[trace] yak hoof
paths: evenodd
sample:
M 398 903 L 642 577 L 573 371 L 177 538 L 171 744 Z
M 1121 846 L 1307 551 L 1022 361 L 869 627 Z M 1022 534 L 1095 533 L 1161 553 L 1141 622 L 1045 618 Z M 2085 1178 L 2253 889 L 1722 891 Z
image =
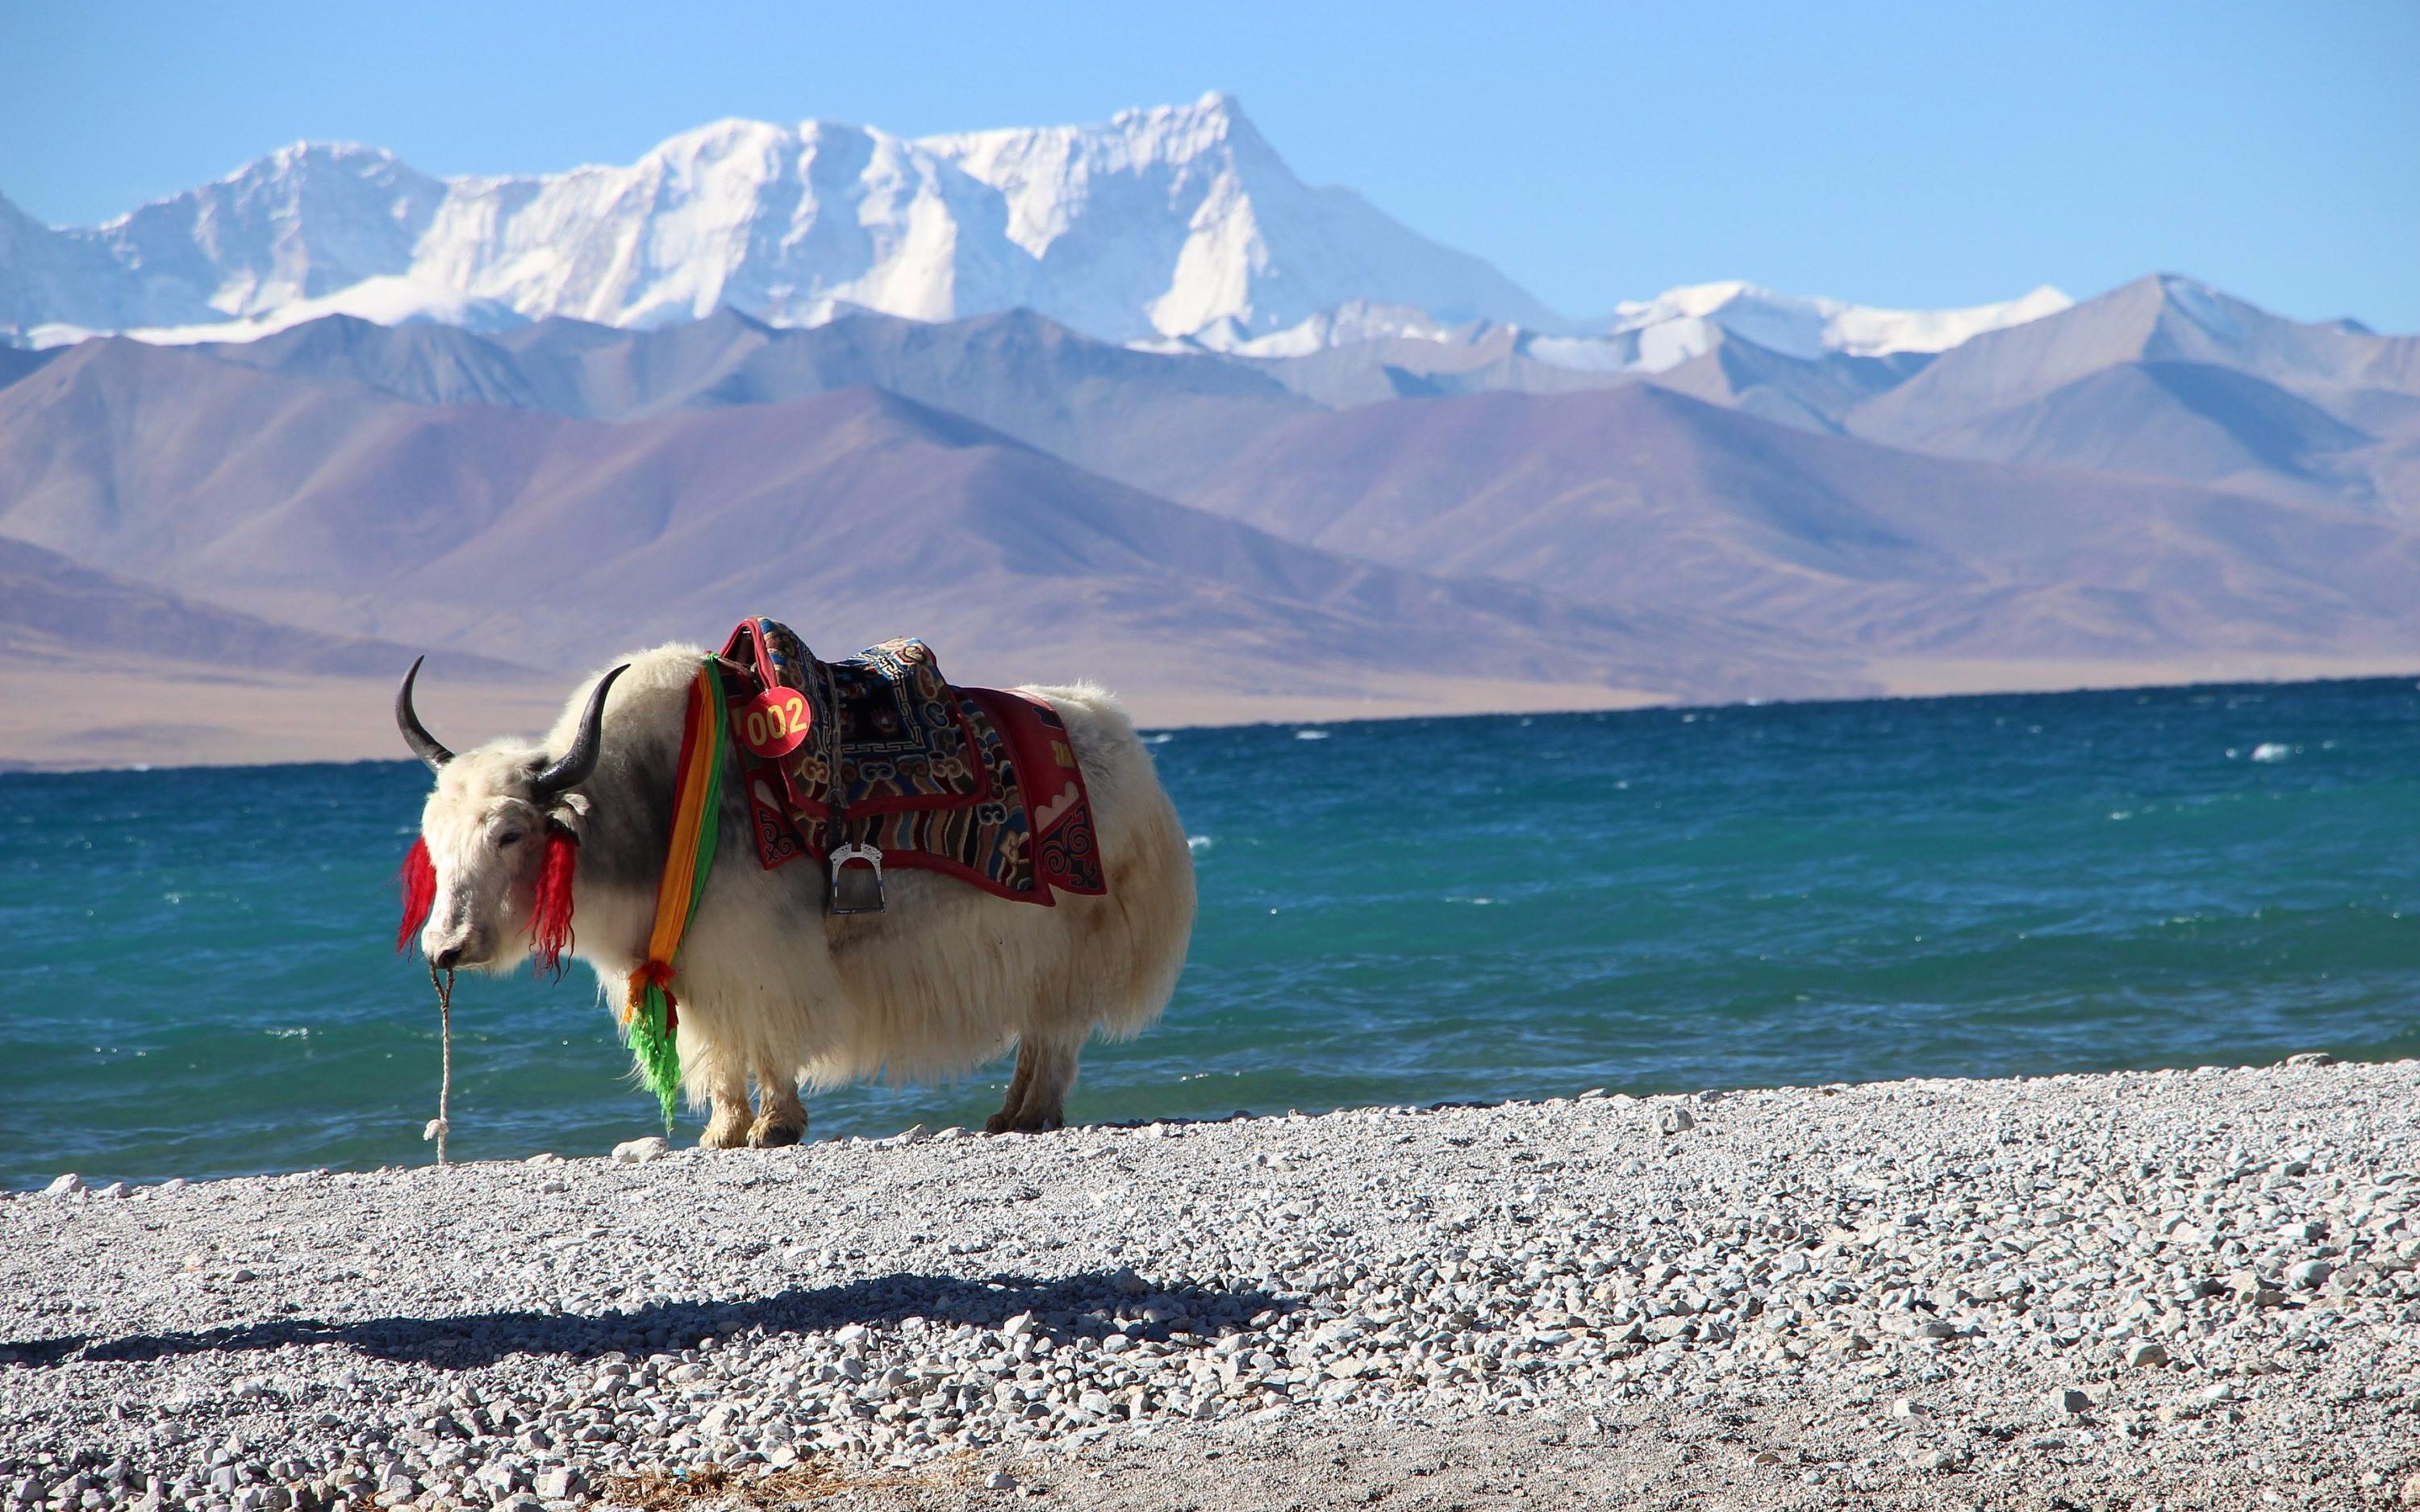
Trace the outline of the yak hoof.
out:
M 709 1121 L 701 1138 L 701 1145 L 706 1148 L 727 1149 L 746 1147 L 750 1142 L 750 1133 L 747 1125 L 736 1119 L 727 1121 L 719 1117 Z
M 985 1120 L 985 1134 L 992 1134 L 1010 1133 L 1037 1133 L 1054 1131 L 1064 1127 L 1063 1114 L 1013 1116 L 1004 1110 Z
M 748 1142 L 753 1148 L 767 1149 L 795 1146 L 801 1142 L 805 1130 L 801 1127 L 768 1123 L 760 1119 L 751 1130 Z

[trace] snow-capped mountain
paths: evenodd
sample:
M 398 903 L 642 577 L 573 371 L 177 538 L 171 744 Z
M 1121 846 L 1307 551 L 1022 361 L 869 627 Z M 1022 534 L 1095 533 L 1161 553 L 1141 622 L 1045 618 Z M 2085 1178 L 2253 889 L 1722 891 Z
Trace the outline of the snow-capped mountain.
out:
M 1413 305 L 1445 318 L 1553 323 L 1552 314 L 1485 263 L 1419 237 L 1347 190 L 1302 184 L 1227 95 L 1212 94 L 1190 105 L 1125 112 L 1104 125 L 989 131 L 911 140 L 856 125 L 723 121 L 673 137 L 628 166 L 589 166 L 543 177 L 431 178 L 384 152 L 350 146 L 299 145 L 99 228 L 49 231 L 0 201 L 0 324 L 58 339 L 95 330 L 220 336 L 264 332 L 329 311 L 452 322 L 561 315 L 628 327 L 695 318 L 726 305 L 773 324 L 814 324 L 850 305 L 927 320 L 1023 306 L 1115 341 L 1184 334 L 1220 321 L 1249 334 L 1283 329 L 1355 299 Z M 363 300 L 297 309 L 382 279 Z
M 2055 289 L 1973 310 L 1900 313 L 1783 296 L 1744 284 L 1699 285 L 1630 304 L 1595 329 L 1561 319 L 1483 261 L 1421 238 L 1347 190 L 1303 184 L 1228 95 L 1212 94 L 1189 105 L 1124 112 L 1106 123 L 906 138 L 858 125 L 725 120 L 674 136 L 631 163 L 533 177 L 434 178 L 373 147 L 302 143 L 97 228 L 48 229 L 0 199 L 0 335 L 52 346 L 97 332 L 132 332 L 156 341 L 246 339 L 334 313 L 393 324 L 423 319 L 485 331 L 558 314 L 625 328 L 676 323 L 729 307 L 773 325 L 814 326 L 850 307 L 938 321 L 1025 306 L 1101 339 L 1277 358 L 1387 338 L 1450 340 L 1476 325 L 1520 327 L 1538 361 L 1583 371 L 1663 371 L 1708 349 L 1722 331 L 1792 356 L 1938 351 L 1970 336 L 2066 307 Z
M 1417 306 L 1352 301 L 1285 329 L 1259 333 L 1233 319 L 1214 320 L 1180 339 L 1151 344 L 1162 349 L 1198 348 L 1249 358 L 1284 359 L 1357 344 L 1411 340 L 1468 347 L 1511 339 L 1521 356 L 1561 369 L 1581 373 L 1655 374 L 1667 372 L 1715 348 L 1727 334 L 1785 356 L 1814 363 L 1833 354 L 1868 357 L 1940 353 L 1982 333 L 2024 323 L 2069 309 L 2073 300 L 2046 285 L 2016 300 L 1960 309 L 1916 311 L 1856 306 L 1827 299 L 1785 295 L 1742 281 L 1680 286 L 1648 301 L 1621 302 L 1613 316 L 1590 331 L 1564 323 L 1507 332 L 1490 323 L 1449 321 Z
M 923 139 L 919 145 L 1000 193 L 1009 212 L 1008 238 L 1034 258 L 1038 297 L 1026 302 L 1079 329 L 1114 339 L 1187 333 L 1224 320 L 1256 332 L 1280 330 L 1349 301 L 1371 301 L 1411 305 L 1450 320 L 1556 321 L 1551 312 L 1485 262 L 1417 236 L 1345 188 L 1307 186 L 1294 176 L 1229 95 L 1212 94 L 1190 107 L 1125 112 L 1103 128 L 1011 130 Z
M 1712 348 L 1719 330 L 1782 355 L 1815 361 L 1832 353 L 1863 356 L 1940 352 L 1958 346 L 1978 334 L 2034 320 L 2069 308 L 2074 301 L 2060 290 L 2045 285 L 2016 300 L 1959 309 L 1915 311 L 1849 305 L 1834 300 L 1785 295 L 1748 283 L 1731 281 L 1677 287 L 1650 301 L 1621 303 L 1606 325 L 1604 340 L 1632 348 L 1632 364 L 1647 371 L 1665 371 Z
M 404 274 L 447 189 L 383 152 L 355 147 L 297 145 L 268 156 L 210 185 L 150 205 L 97 229 L 47 230 L 8 207 L 0 215 L 0 320 L 24 330 L 55 323 L 93 331 L 220 323 L 267 315 L 306 300 L 334 296 L 375 276 Z

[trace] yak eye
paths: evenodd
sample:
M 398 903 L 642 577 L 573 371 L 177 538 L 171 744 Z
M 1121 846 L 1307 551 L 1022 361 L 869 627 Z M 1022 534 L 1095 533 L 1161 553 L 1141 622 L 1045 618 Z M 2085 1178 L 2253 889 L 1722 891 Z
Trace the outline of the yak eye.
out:
M 515 845 L 524 838 L 524 831 L 514 830 L 504 833 L 498 837 L 496 842 L 500 848 Z

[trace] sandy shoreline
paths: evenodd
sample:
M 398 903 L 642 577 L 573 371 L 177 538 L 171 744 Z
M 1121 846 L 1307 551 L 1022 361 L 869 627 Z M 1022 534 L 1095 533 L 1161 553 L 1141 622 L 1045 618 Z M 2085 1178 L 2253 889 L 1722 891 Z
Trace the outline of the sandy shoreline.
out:
M 393 680 L 229 669 L 201 676 L 121 667 L 16 659 L 0 647 L 0 773 L 396 760 L 399 751 L 392 721 Z M 1442 717 L 1621 711 L 1694 702 L 1653 690 L 1497 678 L 1386 674 L 1358 680 L 1353 692 L 1119 688 L 1139 721 L 1154 730 Z M 1865 666 L 1874 698 L 1915 698 L 2332 680 L 2411 674 L 2420 664 L 2413 656 L 2242 656 L 2158 660 L 1981 660 L 1877 658 Z M 446 689 L 445 718 L 473 739 L 539 731 L 551 724 L 576 678 L 564 673 L 518 682 L 453 681 Z
M 671 1474 L 765 1505 L 1192 1507 L 1537 1505 L 1666 1500 L 1743 1506 L 2394 1505 L 2420 1452 L 2420 1062 L 1546 1101 L 1488 1108 L 1371 1111 L 989 1139 L 963 1134 L 746 1151 L 268 1178 L 0 1201 L 0 1505 L 162 1505 L 680 1504 Z

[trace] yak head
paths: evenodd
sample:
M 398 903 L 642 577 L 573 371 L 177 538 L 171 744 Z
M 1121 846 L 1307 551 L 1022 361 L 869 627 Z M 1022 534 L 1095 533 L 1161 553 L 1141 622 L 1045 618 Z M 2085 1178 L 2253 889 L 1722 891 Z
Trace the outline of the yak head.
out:
M 420 662 L 416 659 L 396 696 L 396 719 L 406 743 L 434 774 L 437 782 L 424 808 L 420 841 L 405 867 L 406 916 L 397 949 L 407 947 L 417 923 L 419 947 L 434 967 L 448 969 L 507 968 L 525 949 L 544 966 L 555 966 L 569 939 L 572 881 L 579 827 L 588 806 L 576 789 L 593 774 L 600 755 L 602 717 L 609 688 L 627 667 L 616 667 L 597 681 L 569 748 L 555 759 L 527 741 L 499 740 L 458 755 L 432 737 L 413 711 L 412 691 Z

